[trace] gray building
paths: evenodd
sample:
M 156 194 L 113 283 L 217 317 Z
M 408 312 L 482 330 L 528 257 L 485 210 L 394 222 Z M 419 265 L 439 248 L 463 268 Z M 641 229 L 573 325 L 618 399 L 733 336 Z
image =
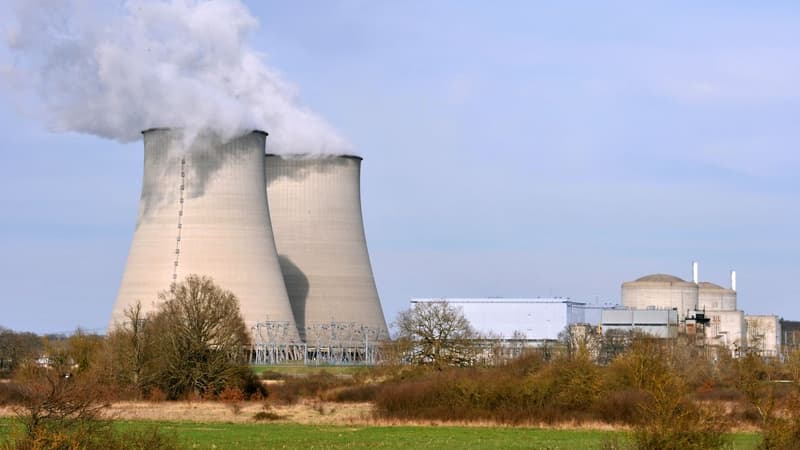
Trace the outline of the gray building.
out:
M 764 356 L 776 356 L 780 354 L 782 337 L 781 320 L 777 315 L 746 315 L 745 318 L 747 325 L 747 346 L 750 350 L 758 353 Z
M 678 311 L 673 309 L 644 309 L 616 308 L 614 309 L 607 309 L 602 311 L 602 321 L 601 326 L 603 333 L 607 333 L 611 331 L 629 332 L 634 331 L 642 332 L 656 337 L 667 338 L 677 337 L 678 333 L 679 319 Z

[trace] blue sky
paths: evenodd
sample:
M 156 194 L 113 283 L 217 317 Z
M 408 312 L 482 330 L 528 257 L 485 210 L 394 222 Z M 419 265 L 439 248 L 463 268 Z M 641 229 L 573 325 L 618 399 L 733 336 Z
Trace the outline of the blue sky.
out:
M 699 260 L 701 279 L 727 285 L 729 269 L 737 269 L 740 307 L 749 313 L 769 313 L 800 320 L 799 201 L 800 75 L 800 8 L 791 2 L 769 4 L 673 2 L 546 3 L 542 2 L 250 2 L 248 6 L 261 24 L 250 41 L 283 76 L 297 86 L 303 102 L 333 124 L 364 157 L 362 191 L 366 230 L 375 274 L 388 322 L 415 296 L 558 296 L 618 302 L 621 282 L 659 271 L 690 278 L 692 260 Z M 103 328 L 110 315 L 134 228 L 141 180 L 141 142 L 126 144 L 85 135 L 51 132 L 4 83 L 0 108 L 0 281 L 0 326 L 39 331 L 68 331 L 76 327 Z M 1 48 L 0 61 L 12 60 L 7 49 Z

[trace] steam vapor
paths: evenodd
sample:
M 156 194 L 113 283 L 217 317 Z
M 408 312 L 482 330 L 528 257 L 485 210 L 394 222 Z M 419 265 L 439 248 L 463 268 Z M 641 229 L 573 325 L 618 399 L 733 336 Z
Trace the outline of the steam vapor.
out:
M 139 130 L 158 127 L 181 127 L 192 135 L 209 130 L 227 140 L 254 128 L 270 132 L 270 151 L 278 153 L 338 153 L 350 151 L 350 146 L 325 120 L 298 102 L 296 88 L 265 63 L 265 57 L 248 44 L 249 35 L 259 25 L 246 6 L 237 0 L 130 0 L 120 4 L 99 0 L 21 0 L 15 5 L 16 21 L 6 33 L 13 60 L 6 70 L 6 79 L 39 97 L 37 113 L 51 129 L 91 134 L 124 142 L 140 139 Z

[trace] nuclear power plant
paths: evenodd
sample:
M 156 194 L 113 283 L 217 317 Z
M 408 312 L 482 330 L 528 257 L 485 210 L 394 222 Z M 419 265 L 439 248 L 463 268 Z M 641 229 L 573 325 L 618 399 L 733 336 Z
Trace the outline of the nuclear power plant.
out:
M 699 324 L 702 329 L 703 337 L 711 344 L 729 348 L 733 354 L 748 348 L 747 325 L 744 312 L 737 309 L 736 272 L 731 270 L 730 279 L 730 287 L 726 288 L 714 283 L 699 280 L 699 266 L 697 262 L 692 262 L 692 281 L 686 281 L 674 275 L 658 274 L 649 275 L 622 284 L 621 295 L 621 306 L 633 312 L 646 310 L 652 317 L 660 311 L 670 311 L 676 313 L 676 332 L 678 323 L 683 324 L 683 331 L 693 332 Z M 650 323 L 645 325 L 652 327 L 656 325 L 666 329 L 672 325 L 664 321 L 658 324 Z M 619 321 L 610 317 L 624 313 L 617 311 L 607 313 L 608 321 Z M 613 323 L 618 329 L 621 324 Z
M 254 352 L 262 363 L 284 359 L 367 357 L 368 348 L 357 355 L 349 348 L 357 343 L 365 346 L 388 335 L 368 255 L 361 211 L 360 192 L 360 156 L 283 156 L 265 155 L 266 132 L 255 131 L 226 142 L 211 134 L 187 135 L 182 129 L 155 129 L 144 131 L 144 175 L 137 222 L 122 281 L 111 317 L 111 325 L 126 322 L 125 310 L 140 301 L 146 314 L 157 307 L 158 294 L 191 274 L 209 276 L 221 287 L 234 293 L 239 300 L 241 312 L 254 340 Z

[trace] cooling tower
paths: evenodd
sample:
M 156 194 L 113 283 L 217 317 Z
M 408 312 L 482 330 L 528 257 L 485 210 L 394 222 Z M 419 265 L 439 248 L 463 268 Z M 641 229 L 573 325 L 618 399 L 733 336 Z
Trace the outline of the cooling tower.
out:
M 360 176 L 361 158 L 356 156 L 304 155 L 266 155 L 267 192 L 276 245 L 293 312 L 301 334 L 321 325 L 335 323 L 353 323 L 387 336 L 387 329 L 371 268 L 363 225 L 360 195 Z
M 139 300 L 146 312 L 155 308 L 158 292 L 168 289 L 173 281 L 181 281 L 189 274 L 211 276 L 220 287 L 233 292 L 239 299 L 241 312 L 249 329 L 258 322 L 269 320 L 294 322 L 274 243 L 265 190 L 264 153 L 266 132 L 253 132 L 224 143 L 214 136 L 204 135 L 190 138 L 178 129 L 155 129 L 144 132 L 144 176 L 137 223 L 120 289 L 112 315 L 112 324 L 124 321 L 125 308 Z

